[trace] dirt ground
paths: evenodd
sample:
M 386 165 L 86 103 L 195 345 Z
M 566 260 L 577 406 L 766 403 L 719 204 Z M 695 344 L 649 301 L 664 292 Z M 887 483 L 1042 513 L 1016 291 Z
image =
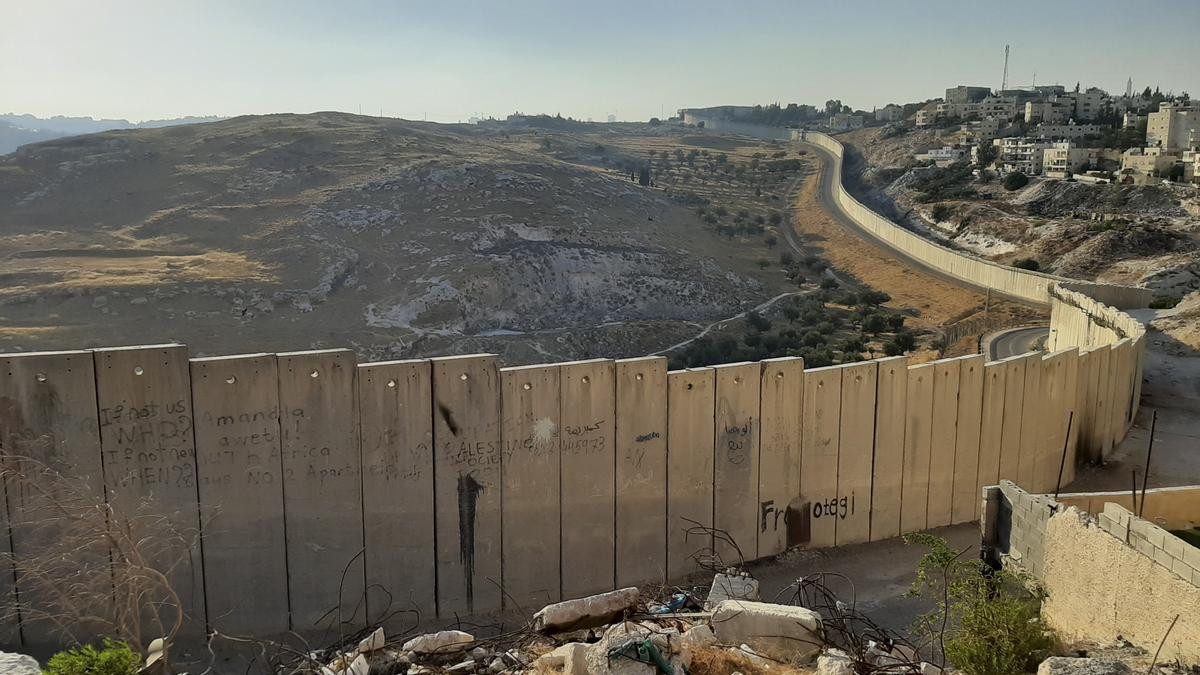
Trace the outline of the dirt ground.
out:
M 984 309 L 987 299 L 982 295 L 905 265 L 879 246 L 863 238 L 843 225 L 827 211 L 820 194 L 823 175 L 829 168 L 821 163 L 819 170 L 810 176 L 793 196 L 794 215 L 793 226 L 804 242 L 818 250 L 838 272 L 849 275 L 865 285 L 887 292 L 893 299 L 886 305 L 913 315 L 909 323 L 917 328 L 938 329 L 973 317 Z M 1014 303 L 992 301 L 990 308 L 995 325 L 1013 325 L 1039 318 L 1042 313 Z M 946 353 L 953 356 L 977 352 L 978 335 L 967 335 L 948 347 Z M 936 354 L 929 352 L 915 359 L 936 358 Z

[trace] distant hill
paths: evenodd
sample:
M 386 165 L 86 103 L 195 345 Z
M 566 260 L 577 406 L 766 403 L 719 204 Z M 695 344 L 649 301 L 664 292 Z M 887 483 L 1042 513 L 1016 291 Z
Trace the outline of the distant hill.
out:
M 184 341 L 197 353 L 212 354 L 344 346 L 373 359 L 481 351 L 498 352 L 510 364 L 651 352 L 695 335 L 705 323 L 724 319 L 795 287 L 778 270 L 760 268 L 766 245 L 738 246 L 703 223 L 692 206 L 629 180 L 629 171 L 610 168 L 645 161 L 649 149 L 687 148 L 687 131 L 637 125 L 591 125 L 585 133 L 505 126 L 445 125 L 334 113 L 240 117 L 208 124 L 106 131 L 27 145 L 0 158 L 0 351 Z M 624 142 L 643 144 L 629 156 L 617 147 Z
M 225 118 L 215 116 L 201 117 L 192 116 L 172 119 L 150 120 L 134 123 L 124 119 L 94 119 L 90 117 L 74 117 L 56 116 L 49 118 L 41 118 L 28 114 L 0 113 L 0 154 L 10 153 L 22 145 L 69 136 L 101 132 L 116 129 L 157 128 L 187 124 L 218 121 Z

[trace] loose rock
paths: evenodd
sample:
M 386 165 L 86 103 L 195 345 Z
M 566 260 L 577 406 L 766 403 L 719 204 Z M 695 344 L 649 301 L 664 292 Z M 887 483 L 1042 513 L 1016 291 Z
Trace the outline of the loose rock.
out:
M 0 673 L 4 673 L 7 675 L 41 675 L 42 671 L 37 661 L 33 658 L 24 654 L 0 652 Z
M 853 671 L 850 658 L 844 651 L 832 648 L 827 650 L 818 657 L 817 662 L 817 675 L 853 675 Z
M 1049 657 L 1039 665 L 1037 675 L 1128 675 L 1132 671 L 1124 662 L 1094 658 Z
M 474 637 L 462 631 L 454 630 L 448 630 L 418 636 L 404 643 L 403 650 L 422 654 L 447 654 L 465 651 L 468 645 L 474 642 Z

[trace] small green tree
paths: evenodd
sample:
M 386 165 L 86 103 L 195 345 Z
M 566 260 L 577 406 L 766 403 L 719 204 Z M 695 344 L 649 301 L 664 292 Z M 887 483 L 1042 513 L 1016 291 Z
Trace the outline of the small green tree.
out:
M 1028 176 L 1022 172 L 1017 171 L 1006 174 L 1003 184 L 1006 190 L 1013 191 L 1017 190 L 1027 185 L 1029 181 Z
M 937 609 L 919 618 L 916 630 L 943 644 L 945 657 L 969 675 L 1007 675 L 1036 671 L 1039 662 L 1051 653 L 1055 641 L 1040 619 L 1040 594 L 1026 590 L 1029 580 L 1007 570 L 994 571 L 977 559 L 963 558 L 963 553 L 952 550 L 944 539 L 927 533 L 904 535 L 905 544 L 922 545 L 929 549 L 918 565 L 917 576 L 908 594 L 927 598 L 937 603 Z

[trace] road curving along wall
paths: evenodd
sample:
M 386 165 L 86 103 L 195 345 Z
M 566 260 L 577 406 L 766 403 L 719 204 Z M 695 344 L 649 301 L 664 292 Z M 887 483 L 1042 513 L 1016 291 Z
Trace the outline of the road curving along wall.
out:
M 1135 320 L 1100 300 L 1128 304 L 1141 293 L 1031 275 L 914 242 L 845 196 L 856 218 L 934 264 L 1052 305 L 1053 349 L 988 363 L 979 355 L 910 365 L 904 356 L 809 370 L 797 357 L 668 372 L 663 357 L 595 360 L 506 368 L 491 354 L 361 364 L 347 349 L 193 358 L 182 344 L 0 355 L 0 530 L 0 645 L 38 646 L 88 638 L 113 619 L 112 588 L 129 588 L 125 560 L 144 560 L 166 574 L 150 595 L 167 618 L 165 633 L 176 610 L 184 617 L 182 632 L 265 635 L 409 622 L 412 609 L 429 623 L 503 609 L 520 609 L 631 584 L 675 579 L 699 569 L 696 555 L 730 564 L 773 556 L 790 546 L 826 547 L 891 538 L 899 534 L 979 519 L 981 489 L 1007 478 L 1038 492 L 1070 484 L 1078 461 L 1101 456 L 1123 437 L 1137 407 L 1144 332 Z M 92 603 L 75 597 L 90 588 Z

